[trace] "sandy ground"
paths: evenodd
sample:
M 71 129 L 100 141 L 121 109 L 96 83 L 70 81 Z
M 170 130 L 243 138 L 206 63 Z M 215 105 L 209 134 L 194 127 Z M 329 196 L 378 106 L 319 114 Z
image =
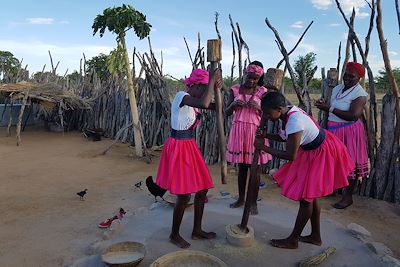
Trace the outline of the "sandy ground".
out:
M 124 144 L 117 144 L 106 156 L 96 156 L 112 141 L 91 142 L 84 139 L 80 133 L 53 133 L 30 127 L 22 134 L 22 146 L 15 146 L 15 137 L 5 137 L 5 129 L 0 127 L 0 165 L 1 169 L 0 206 L 0 266 L 102 266 L 99 255 L 107 245 L 123 240 L 136 240 L 146 244 L 147 254 L 140 266 L 146 266 L 161 255 L 178 249 L 167 241 L 172 213 L 172 205 L 162 204 L 153 205 L 154 200 L 145 187 L 141 190 L 134 189 L 134 184 L 148 176 L 156 174 L 158 163 L 158 152 L 150 165 L 132 156 L 133 150 Z M 266 176 L 262 176 L 269 186 L 261 191 L 260 214 L 250 218 L 249 224 L 255 228 L 256 244 L 250 249 L 237 249 L 226 244 L 224 226 L 240 222 L 242 210 L 227 208 L 232 199 L 219 199 L 219 190 L 225 190 L 236 196 L 235 170 L 230 168 L 228 185 L 220 185 L 218 166 L 209 166 L 217 187 L 209 192 L 210 201 L 206 206 L 203 225 L 219 234 L 215 241 L 192 241 L 192 248 L 210 253 L 225 261 L 230 266 L 241 266 L 249 264 L 256 266 L 295 266 L 296 262 L 318 252 L 329 245 L 339 249 L 323 266 L 380 266 L 380 256 L 372 252 L 364 242 L 382 242 L 392 251 L 394 257 L 400 258 L 400 207 L 386 202 L 356 197 L 354 205 L 345 211 L 335 210 L 329 206 L 339 197 L 323 198 L 322 227 L 324 244 L 322 248 L 303 244 L 295 251 L 272 248 L 268 243 L 269 238 L 285 237 L 291 230 L 297 211 L 297 203 L 289 201 L 279 195 L 279 188 Z M 127 216 L 107 230 L 98 229 L 97 224 L 113 215 L 121 206 L 128 211 Z M 345 227 L 350 223 L 356 223 L 366 228 L 372 234 L 368 241 L 362 241 L 353 237 Z M 189 238 L 192 224 L 193 210 L 189 207 L 184 218 L 182 236 Z M 85 188 L 89 190 L 84 202 L 75 193 Z

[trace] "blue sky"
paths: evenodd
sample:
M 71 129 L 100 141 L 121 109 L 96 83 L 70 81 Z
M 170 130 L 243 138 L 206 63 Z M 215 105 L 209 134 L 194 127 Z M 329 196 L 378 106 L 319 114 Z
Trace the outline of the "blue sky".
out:
M 0 20 L 0 50 L 10 51 L 19 59 L 23 59 L 23 65 L 28 64 L 28 68 L 31 72 L 40 71 L 45 63 L 50 69 L 48 50 L 51 50 L 54 62 L 61 61 L 57 70 L 60 75 L 79 69 L 79 63 L 84 52 L 87 59 L 102 53 L 108 54 L 115 46 L 115 36 L 107 31 L 103 38 L 92 36 L 91 26 L 96 15 L 101 14 L 105 8 L 129 3 L 147 16 L 147 20 L 152 26 L 150 36 L 154 52 L 159 59 L 162 50 L 163 55 L 163 72 L 178 78 L 185 77 L 191 70 L 190 61 L 183 38 L 186 37 L 193 54 L 197 46 L 197 33 L 201 34 L 201 45 L 206 47 L 207 39 L 217 38 L 214 26 L 215 12 L 219 12 L 219 27 L 223 43 L 223 57 L 222 64 L 225 77 L 229 75 L 232 62 L 231 29 L 228 16 L 230 13 L 234 21 L 239 23 L 243 37 L 250 49 L 250 60 L 260 60 L 266 68 L 274 67 L 281 58 L 273 33 L 264 22 L 266 16 L 279 32 L 287 49 L 291 49 L 309 23 L 314 22 L 300 45 L 290 58 L 292 63 L 299 56 L 311 51 L 316 53 L 318 69 L 316 76 L 320 76 L 320 67 L 330 68 L 336 66 L 339 41 L 342 41 L 342 61 L 347 33 L 347 27 L 333 0 L 257 0 L 249 1 L 205 0 L 201 1 L 163 0 L 112 1 L 108 0 L 85 1 L 71 0 L 15 0 L 3 2 Z M 388 44 L 392 67 L 400 67 L 400 38 L 394 1 L 390 0 L 382 0 L 384 34 Z M 355 28 L 364 47 L 364 39 L 368 29 L 370 9 L 364 0 L 340 0 L 344 11 L 349 15 L 354 5 L 357 13 Z M 384 67 L 376 29 L 374 28 L 371 40 L 371 47 L 369 59 L 370 65 L 375 73 Z M 127 44 L 131 51 L 135 47 L 142 53 L 148 50 L 147 39 L 139 40 L 132 31 L 128 33 Z

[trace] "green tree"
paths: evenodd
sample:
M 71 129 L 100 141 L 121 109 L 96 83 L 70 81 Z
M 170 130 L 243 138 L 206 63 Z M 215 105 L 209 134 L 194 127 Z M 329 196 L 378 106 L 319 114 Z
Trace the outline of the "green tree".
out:
M 315 68 L 316 54 L 312 52 L 311 52 L 309 53 L 308 53 L 304 56 L 299 56 L 297 60 L 295 60 L 294 65 L 295 74 L 296 74 L 297 83 L 302 89 L 304 86 L 304 77 L 306 78 L 306 82 L 310 80 L 313 74 L 313 69 Z
M 86 73 L 84 74 L 88 75 L 92 73 L 93 72 L 95 72 L 100 79 L 103 80 L 107 79 L 109 77 L 110 73 L 108 70 L 107 66 L 108 56 L 102 53 L 97 56 L 95 56 L 90 59 L 86 61 Z
M 391 88 L 390 83 L 389 83 L 387 74 L 385 70 L 381 70 L 378 72 L 379 74 L 375 79 L 377 91 L 384 93 L 385 93 L 392 89 Z M 394 68 L 393 70 L 393 74 L 395 78 L 397 84 L 400 85 L 400 68 Z
M 21 68 L 21 64 L 18 59 L 14 57 L 14 56 L 11 52 L 7 51 L 0 51 L 0 78 L 4 79 L 4 78 L 8 77 L 12 77 L 18 74 L 18 72 Z
M 136 10 L 130 5 L 123 5 L 119 7 L 108 8 L 104 10 L 102 15 L 97 15 L 92 26 L 94 36 L 98 32 L 102 38 L 106 29 L 111 32 L 116 34 L 117 47 L 120 47 L 124 53 L 124 66 L 125 64 L 127 82 L 132 118 L 134 134 L 135 148 L 137 157 L 143 155 L 141 134 L 139 125 L 139 118 L 132 74 L 130 68 L 128 52 L 126 46 L 125 35 L 128 30 L 133 29 L 136 35 L 140 40 L 146 37 L 150 34 L 151 25 L 146 21 L 146 17 L 140 12 Z

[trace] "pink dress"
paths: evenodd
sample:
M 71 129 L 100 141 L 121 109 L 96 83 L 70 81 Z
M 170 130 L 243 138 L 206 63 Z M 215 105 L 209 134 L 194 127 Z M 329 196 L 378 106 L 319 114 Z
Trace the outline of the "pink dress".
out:
M 171 136 L 167 140 L 164 146 L 161 156 L 156 179 L 156 184 L 172 193 L 176 195 L 181 194 L 191 194 L 206 189 L 214 188 L 213 182 L 208 169 L 197 145 L 194 136 L 195 128 L 199 122 L 197 109 L 187 106 L 180 107 L 183 97 L 188 94 L 184 92 L 178 92 L 171 106 L 171 127 L 172 125 Z
M 328 131 L 319 128 L 318 124 L 302 110 L 296 107 L 292 107 L 288 113 L 288 119 L 286 123 L 286 128 L 284 131 L 280 130 L 280 136 L 286 140 L 289 134 L 302 131 L 302 141 L 295 160 L 287 162 L 274 174 L 274 178 L 281 188 L 282 195 L 290 199 L 297 201 L 303 200 L 311 203 L 314 199 L 331 194 L 334 190 L 348 186 L 347 176 L 354 168 L 355 165 L 348 152 L 346 147 L 338 138 Z M 295 125 L 294 129 L 289 132 L 288 125 Z M 306 135 L 311 136 L 308 140 L 304 138 Z M 318 137 L 312 138 L 316 133 Z
M 254 151 L 254 142 L 256 134 L 256 131 L 260 124 L 261 118 L 260 112 L 252 108 L 245 106 L 237 108 L 234 112 L 234 115 L 230 132 L 228 138 L 226 157 L 227 161 L 231 163 L 238 163 L 251 164 L 253 159 Z M 236 85 L 231 88 L 234 96 L 234 101 L 239 99 L 248 103 L 251 100 L 255 101 L 260 106 L 262 96 L 267 92 L 266 88 L 262 86 L 252 95 L 248 95 L 240 94 L 239 91 L 240 85 Z M 259 164 L 265 164 L 272 159 L 271 155 L 262 151 L 259 160 Z M 265 138 L 265 145 L 269 147 L 269 141 Z

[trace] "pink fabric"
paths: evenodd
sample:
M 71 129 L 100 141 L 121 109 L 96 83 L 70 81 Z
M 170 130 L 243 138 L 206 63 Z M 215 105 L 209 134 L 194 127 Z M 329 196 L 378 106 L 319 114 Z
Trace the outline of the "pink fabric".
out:
M 357 122 L 348 124 L 329 121 L 328 124 L 328 130 L 334 134 L 338 139 L 344 143 L 350 156 L 355 163 L 355 168 L 349 176 L 348 179 L 356 179 L 359 177 L 366 177 L 369 175 L 368 158 L 366 140 L 365 132 L 363 124 L 359 119 Z M 334 127 L 338 129 L 329 129 Z
M 251 64 L 246 68 L 246 72 L 249 73 L 253 73 L 260 77 L 264 74 L 264 69 L 262 67 L 252 64 Z
M 365 75 L 365 69 L 363 65 L 355 62 L 348 62 L 346 65 L 346 69 L 351 70 L 356 72 L 360 78 L 364 77 Z
M 214 188 L 213 182 L 208 169 L 194 139 L 186 140 L 179 140 L 169 137 L 166 142 L 163 149 L 159 164 L 156 182 L 159 186 L 169 191 L 173 194 L 191 194 L 206 189 Z
M 303 200 L 311 203 L 313 199 L 329 195 L 335 190 L 341 188 L 348 186 L 347 176 L 354 168 L 354 162 L 350 157 L 344 144 L 329 131 L 325 131 L 326 138 L 322 145 L 316 149 L 307 151 L 299 148 L 296 159 L 285 164 L 274 174 L 274 178 L 281 188 L 281 194 L 290 199 L 297 201 Z
M 200 69 L 196 69 L 195 71 L 194 69 L 188 78 L 184 80 L 184 84 L 188 87 L 190 87 L 194 85 L 199 84 L 207 85 L 209 81 L 209 74 L 206 70 Z
M 240 163 L 251 164 L 253 159 L 254 151 L 254 143 L 256 131 L 261 119 L 261 114 L 256 110 L 247 106 L 243 106 L 235 110 L 231 128 L 228 138 L 226 157 L 228 162 L 233 163 Z M 247 95 L 239 94 L 239 85 L 236 85 L 231 88 L 234 95 L 234 100 L 240 99 L 246 102 L 253 100 L 260 106 L 261 98 L 268 90 L 264 87 L 260 87 L 253 95 Z M 262 152 L 259 160 L 259 164 L 265 164 L 272 159 L 272 155 Z M 265 145 L 269 147 L 269 141 L 265 138 Z

